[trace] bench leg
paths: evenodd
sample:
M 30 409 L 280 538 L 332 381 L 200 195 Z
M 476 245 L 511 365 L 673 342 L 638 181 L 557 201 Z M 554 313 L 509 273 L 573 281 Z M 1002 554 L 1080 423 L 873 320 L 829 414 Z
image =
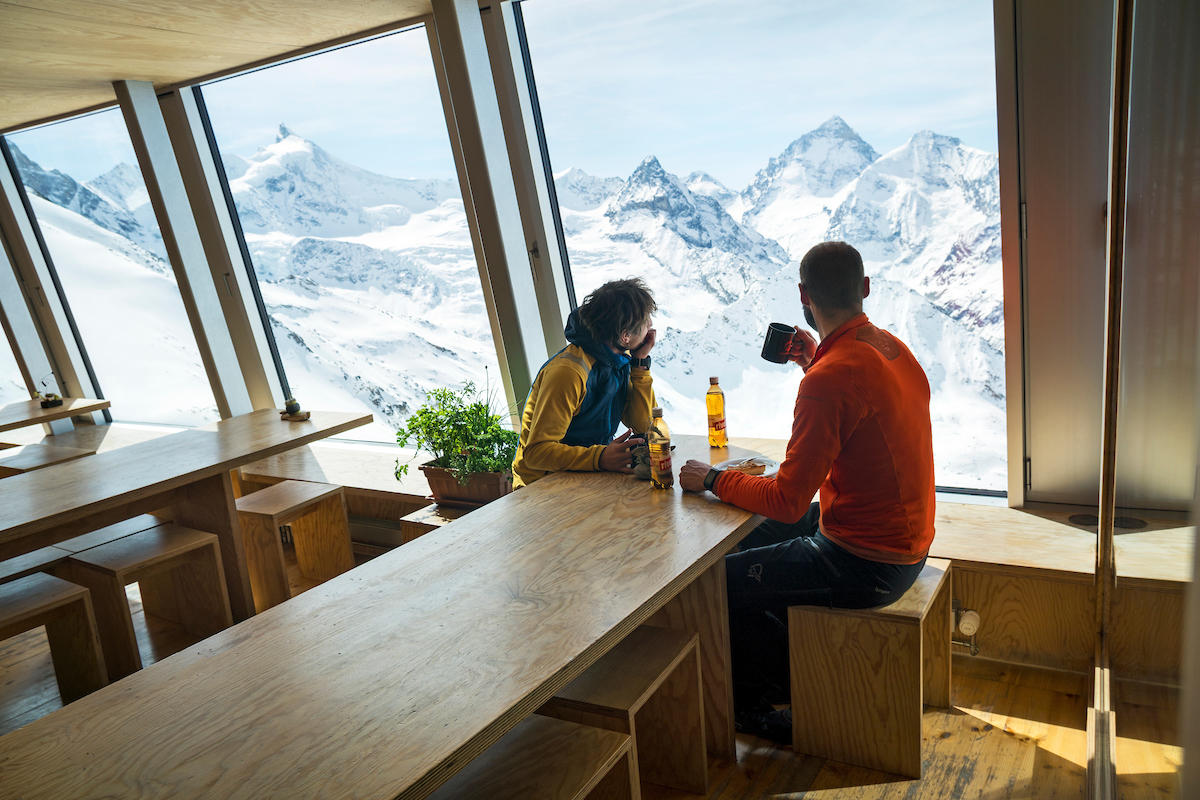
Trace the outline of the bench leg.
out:
M 109 680 L 115 681 L 141 669 L 142 663 L 134 629 L 124 583 L 112 574 L 67 559 L 53 570 L 53 574 L 89 589 Z
M 918 622 L 894 622 L 825 613 L 823 608 L 789 607 L 790 680 L 793 722 L 793 749 L 801 753 L 916 778 L 921 777 L 921 700 L 922 632 Z
M 708 753 L 715 757 L 736 762 L 735 731 L 733 713 L 733 696 L 725 564 L 722 558 L 701 575 L 645 623 L 699 634 L 701 673 L 704 689 L 703 706 L 705 718 L 705 737 Z
M 259 612 L 290 599 L 290 591 L 278 526 L 273 518 L 260 516 L 243 515 L 241 522 L 246 560 L 255 606 Z
M 934 601 L 922 624 L 922 650 L 923 700 L 925 705 L 938 708 L 949 708 L 951 704 L 951 638 L 953 626 L 952 593 L 951 575 L 947 574 L 943 582 L 938 596 Z
M 344 495 L 339 493 L 322 501 L 302 516 L 290 522 L 298 564 L 302 575 L 310 580 L 319 581 L 328 580 L 353 568 L 355 564 L 350 536 Z
M 634 739 L 641 776 L 649 782 L 702 795 L 708 792 L 707 756 L 705 747 L 701 670 L 698 651 L 692 648 L 635 715 L 636 732 Z
M 60 693 L 63 704 L 69 703 L 107 684 L 108 680 L 97 629 L 90 598 L 84 596 L 80 601 L 56 610 L 53 619 L 47 620 L 45 627 Z
M 214 533 L 218 536 L 231 609 L 235 622 L 247 619 L 255 613 L 255 602 L 246 563 L 246 556 L 234 498 L 232 482 L 228 471 L 180 488 L 175 491 L 173 513 L 175 522 L 185 526 Z
M 179 623 L 194 637 L 205 637 L 233 625 L 217 544 L 213 544 L 188 553 L 186 560 L 170 569 L 139 577 L 143 603 L 146 613 Z

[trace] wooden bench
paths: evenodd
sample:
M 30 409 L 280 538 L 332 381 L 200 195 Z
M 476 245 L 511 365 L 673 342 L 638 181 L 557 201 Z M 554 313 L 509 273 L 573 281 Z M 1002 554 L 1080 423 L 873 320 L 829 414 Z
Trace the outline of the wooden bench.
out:
M 8 583 L 32 574 L 51 570 L 71 555 L 66 551 L 54 546 L 48 546 L 0 562 L 0 584 Z
M 46 574 L 36 573 L 0 585 L 0 639 L 5 639 L 41 626 L 45 627 L 62 702 L 66 704 L 106 685 L 108 681 L 97 632 L 97 628 L 88 589 Z
M 56 543 L 53 547 L 71 554 L 78 553 L 106 544 L 163 524 L 165 521 L 149 514 L 144 514 Z
M 433 531 L 460 518 L 472 509 L 458 508 L 435 504 L 431 504 L 403 516 L 401 521 L 409 526 L 412 533 L 405 536 L 404 541 L 406 542 Z
M 836 609 L 808 606 L 790 606 L 788 616 L 794 751 L 916 778 L 921 776 L 921 722 L 924 705 L 949 708 L 950 694 L 952 604 L 949 561 L 930 558 L 912 587 L 895 604 L 873 609 Z
M 228 627 L 232 620 L 217 536 L 171 523 L 167 523 L 72 554 L 54 569 L 55 575 L 88 588 L 91 593 L 109 676 L 114 680 L 138 671 L 142 664 L 124 587 L 137 581 L 146 613 L 182 624 L 193 636 L 203 637 Z
M 629 734 L 636 773 L 642 780 L 698 794 L 707 794 L 707 763 L 703 714 L 703 697 L 697 635 L 664 628 L 640 626 L 537 711 L 545 715 Z
M 38 444 L 29 444 L 18 448 L 13 452 L 5 452 L 0 458 L 0 479 L 96 454 L 94 449 Z
M 322 441 L 243 466 L 240 471 L 240 482 L 247 492 L 286 480 L 301 480 L 339 485 L 344 489 L 352 539 L 356 553 L 374 556 L 412 540 L 424 532 L 401 520 L 408 514 L 430 504 L 430 489 L 422 471 L 412 466 L 401 481 L 394 476 L 396 462 L 407 463 L 413 459 L 414 451 L 372 443 L 338 442 Z
M 519 724 L 430 795 L 431 800 L 461 800 L 480 798 L 491 800 L 640 800 L 640 791 L 634 770 L 629 735 L 543 716 L 533 715 Z
M 344 494 L 341 486 L 290 479 L 237 499 L 236 504 L 242 527 L 248 568 L 256 609 L 260 612 L 286 600 L 291 596 L 280 536 L 280 526 L 290 526 L 300 572 L 307 579 L 322 582 L 353 568 L 355 563 L 348 526 Z

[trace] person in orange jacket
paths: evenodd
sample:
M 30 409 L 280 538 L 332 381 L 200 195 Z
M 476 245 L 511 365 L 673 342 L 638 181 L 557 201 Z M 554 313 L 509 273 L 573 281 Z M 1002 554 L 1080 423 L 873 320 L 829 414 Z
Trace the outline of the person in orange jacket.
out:
M 899 338 L 871 324 L 861 306 L 870 289 L 859 252 L 845 242 L 825 242 L 810 249 L 800 263 L 800 298 L 806 322 L 820 334 L 820 343 L 798 327 L 788 357 L 806 370 L 796 398 L 793 424 L 785 458 L 776 475 L 766 477 L 719 471 L 700 461 L 688 461 L 681 469 L 679 481 L 684 491 L 711 491 L 724 501 L 767 517 L 726 559 L 736 706 L 743 730 L 790 742 L 790 716 L 772 709 L 788 696 L 787 606 L 798 605 L 862 608 L 885 605 L 901 597 L 921 571 L 934 535 L 935 498 L 929 384 L 922 367 Z M 794 645 L 820 647 L 825 643 L 811 642 Z
M 512 468 L 514 488 L 520 488 L 552 472 L 563 470 L 631 472 L 631 449 L 645 440 L 631 433 L 648 431 L 654 399 L 650 366 L 656 335 L 651 318 L 657 304 L 641 279 L 612 280 L 593 291 L 569 317 L 564 331 L 569 344 L 548 360 L 537 374 L 523 410 L 520 437 Z M 613 438 L 621 421 L 629 428 L 623 435 Z

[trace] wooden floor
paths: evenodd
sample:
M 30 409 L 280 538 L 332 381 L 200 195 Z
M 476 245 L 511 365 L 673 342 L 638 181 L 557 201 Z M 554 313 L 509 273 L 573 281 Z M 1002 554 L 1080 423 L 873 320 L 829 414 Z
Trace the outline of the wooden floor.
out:
M 827 798 L 831 800 L 869 800 L 933 798 L 1084 798 L 1086 754 L 1086 677 L 959 657 L 955 663 L 953 710 L 926 712 L 924 719 L 924 778 L 918 781 L 794 754 L 789 747 L 738 734 L 738 764 L 714 763 L 710 766 L 710 800 L 749 800 L 753 798 Z M 1137 685 L 1127 692 L 1129 701 L 1118 708 L 1120 798 L 1177 797 L 1176 771 L 1181 760 L 1173 719 L 1177 705 L 1170 690 Z M 696 796 L 647 786 L 643 796 L 648 800 L 681 800 Z

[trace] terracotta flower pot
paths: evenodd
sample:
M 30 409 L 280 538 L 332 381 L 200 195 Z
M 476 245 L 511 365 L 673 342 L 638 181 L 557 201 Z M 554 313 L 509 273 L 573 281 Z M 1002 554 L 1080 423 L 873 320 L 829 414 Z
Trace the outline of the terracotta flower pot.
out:
M 492 501 L 512 491 L 512 477 L 511 472 L 472 473 L 466 485 L 461 484 L 451 471 L 428 462 L 418 466 L 426 476 L 434 501 L 447 505 L 480 506 Z

